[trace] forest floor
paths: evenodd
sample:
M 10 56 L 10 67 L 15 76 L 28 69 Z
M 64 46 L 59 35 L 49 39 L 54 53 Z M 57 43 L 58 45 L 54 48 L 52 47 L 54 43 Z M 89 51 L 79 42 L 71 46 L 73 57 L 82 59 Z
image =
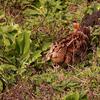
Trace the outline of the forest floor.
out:
M 42 7 L 41 5 L 39 14 L 36 11 L 38 10 L 33 10 L 34 14 L 32 16 L 32 11 L 30 10 L 26 10 L 26 12 L 23 12 L 24 16 L 27 20 L 24 25 L 20 23 L 23 22 L 21 13 L 19 13 L 20 17 L 16 16 L 14 20 L 13 16 L 15 16 L 17 12 L 18 11 L 14 9 L 14 14 L 12 9 L 12 18 L 23 30 L 25 29 L 29 31 L 31 26 L 32 27 L 31 38 L 31 42 L 29 51 L 28 51 L 31 56 L 29 57 L 30 56 L 21 55 L 20 51 L 15 51 L 12 48 L 16 46 L 15 44 L 9 49 L 8 44 L 9 46 L 8 40 L 5 39 L 5 49 L 6 47 L 8 48 L 4 51 L 0 50 L 0 58 L 2 53 L 4 52 L 5 57 L 9 59 L 9 62 L 12 61 L 11 64 L 17 67 L 17 69 L 13 69 L 17 72 L 13 72 L 6 70 L 4 73 L 2 69 L 5 64 L 7 63 L 6 59 L 2 64 L 2 59 L 1 57 L 0 59 L 0 91 L 1 91 L 0 96 L 0 100 L 100 100 L 100 46 L 100 27 L 99 27 L 95 30 L 91 36 L 91 39 L 92 43 L 90 44 L 96 43 L 96 47 L 91 51 L 88 53 L 86 59 L 76 65 L 73 65 L 68 67 L 64 67 L 64 69 L 61 65 L 59 68 L 54 68 L 52 64 L 52 62 L 44 62 L 45 58 L 45 54 L 46 54 L 50 47 L 49 45 L 56 39 L 58 38 L 66 35 L 67 29 L 70 29 L 67 31 L 73 31 L 72 24 L 72 22 L 74 19 L 79 21 L 80 23 L 82 17 L 84 16 L 84 12 L 89 13 L 91 13 L 94 8 L 92 7 L 100 7 L 99 3 L 96 2 L 88 4 L 87 8 L 87 3 L 82 0 L 78 0 L 75 5 L 75 0 L 70 1 L 72 0 L 65 1 L 65 4 L 63 4 L 62 0 L 51 0 L 53 4 L 57 6 L 52 8 L 52 12 L 48 12 L 48 16 L 47 14 L 45 18 L 43 14 L 47 11 L 43 5 Z M 5 25 L 0 24 L 0 29 L 1 33 L 1 27 L 3 27 L 4 31 L 12 30 L 12 31 L 8 33 L 12 33 L 17 31 L 12 29 L 15 29 L 19 26 L 15 25 L 13 28 L 9 27 L 10 25 Z M 21 34 L 18 38 L 18 46 L 20 43 L 21 45 L 21 36 L 22 38 Z M 60 33 L 63 27 L 66 31 L 65 30 L 63 34 L 60 34 Z M 46 21 L 40 23 L 36 20 L 38 19 L 39 21 L 44 20 Z M 62 2 L 62 6 L 58 6 L 60 2 Z M 14 35 L 9 34 L 8 36 L 11 36 L 11 40 L 13 36 Z M 64 20 L 59 19 L 62 18 L 61 13 L 63 16 Z M 5 26 L 6 26 L 10 28 L 6 30 Z M 43 36 L 45 32 L 48 36 Z M 57 7 L 57 12 L 56 13 L 54 12 Z M 8 17 L 9 22 L 8 23 L 12 21 Z M 7 12 L 7 16 L 11 15 L 11 11 L 10 15 Z M 39 7 L 33 3 L 37 8 Z M 23 60 L 22 56 L 26 58 Z M 38 1 L 40 0 L 34 0 L 35 1 L 33 2 Z M 66 11 L 66 5 L 68 6 Z M 0 16 L 1 19 L 2 15 L 0 11 L 1 17 Z M 18 32 L 20 32 L 20 29 L 18 29 Z M 0 40 L 0 43 L 2 43 L 2 40 Z M 7 66 L 3 68 L 7 69 Z M 9 69 L 12 68 L 10 65 Z M 12 58 L 12 55 L 16 55 L 14 56 Z M 31 63 L 33 65 L 28 65 Z M 16 40 L 14 43 L 17 41 L 17 38 Z M 41 43 L 43 43 L 42 45 L 41 47 Z M 33 58 L 35 59 L 33 62 Z M 25 0 L 23 0 L 24 3 Z M 40 14 L 43 13 L 42 15 Z M 37 17 L 38 14 L 39 16 Z M 47 41 L 50 40 L 49 42 Z

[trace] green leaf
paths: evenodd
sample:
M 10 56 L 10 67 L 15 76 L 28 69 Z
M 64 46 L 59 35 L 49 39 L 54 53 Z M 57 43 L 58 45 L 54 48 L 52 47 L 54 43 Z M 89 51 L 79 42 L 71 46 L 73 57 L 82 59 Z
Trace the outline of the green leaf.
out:
M 4 65 L 0 65 L 0 72 L 8 70 L 12 70 L 16 71 L 17 70 L 16 66 L 7 64 L 2 64 Z
M 100 10 L 100 4 L 97 5 L 97 10 Z
M 8 40 L 4 35 L 3 39 L 4 43 L 5 46 L 9 46 L 10 44 L 9 38 Z
M 100 48 L 97 48 L 97 56 L 100 57 Z
M 81 90 L 80 97 L 80 99 L 78 100 L 88 100 L 87 95 L 87 91 Z
M 24 11 L 25 15 L 27 16 L 31 16 L 40 15 L 39 11 L 38 10 L 28 9 Z M 31 18 L 31 20 L 32 20 L 32 19 Z
M 77 92 L 72 92 L 70 93 L 66 96 L 65 96 L 63 100 L 79 100 L 79 93 Z
M 22 54 L 23 50 L 23 34 L 18 34 L 18 36 L 16 38 L 16 49 L 18 53 L 18 54 Z
M 43 51 L 40 50 L 36 50 L 38 51 L 33 52 L 33 56 L 34 60 L 37 60 L 40 56 L 41 58 L 41 52 Z
M 30 45 L 30 31 L 29 33 L 28 31 L 24 33 L 23 41 L 24 45 L 23 50 L 23 55 L 27 55 L 29 53 Z
M 44 51 L 48 49 L 50 47 L 51 43 L 52 42 L 47 42 L 43 43 L 42 51 L 43 50 Z
M 0 94 L 2 92 L 3 88 L 3 83 L 0 79 Z

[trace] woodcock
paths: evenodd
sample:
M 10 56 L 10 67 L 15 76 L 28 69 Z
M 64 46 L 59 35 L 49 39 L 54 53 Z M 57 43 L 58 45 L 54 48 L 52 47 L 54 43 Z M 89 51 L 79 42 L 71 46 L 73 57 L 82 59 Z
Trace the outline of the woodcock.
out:
M 96 22 L 98 17 L 99 19 L 100 17 L 100 11 L 98 11 L 96 12 L 91 15 L 86 15 L 83 19 L 81 24 L 79 25 L 80 24 L 76 22 L 73 24 L 74 28 L 74 32 L 73 32 L 68 35 L 66 35 L 68 36 L 57 41 L 52 44 L 50 49 L 48 53 L 47 54 L 47 60 L 51 60 L 54 64 L 58 64 L 59 65 L 64 63 L 65 64 L 74 64 L 83 60 L 86 55 L 88 48 L 88 47 L 90 40 L 90 30 L 89 26 L 93 26 L 93 24 L 97 24 Z M 88 23 L 85 22 L 89 21 L 88 22 Z M 100 24 L 99 22 L 98 24 Z
M 52 60 L 53 63 L 57 64 L 61 64 L 63 63 L 68 64 L 72 64 L 77 62 L 81 60 L 85 57 L 87 51 L 87 47 L 89 42 L 90 31 L 88 27 L 78 27 L 78 25 L 77 25 L 78 23 L 76 23 L 74 32 L 73 32 L 68 35 L 66 36 L 68 37 L 59 40 L 52 44 L 52 45 L 49 52 L 48 51 L 47 58 L 48 60 Z

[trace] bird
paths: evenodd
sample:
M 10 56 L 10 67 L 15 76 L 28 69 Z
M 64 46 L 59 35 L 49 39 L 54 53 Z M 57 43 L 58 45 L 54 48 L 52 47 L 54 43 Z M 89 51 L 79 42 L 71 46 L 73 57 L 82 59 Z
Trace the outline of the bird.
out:
M 81 23 L 77 22 L 78 21 L 73 22 L 73 25 L 74 31 L 68 34 L 66 37 L 59 39 L 53 43 L 52 44 L 49 51 L 48 52 L 46 56 L 48 62 L 48 60 L 51 60 L 54 64 L 58 65 L 67 64 L 72 65 L 82 61 L 84 61 L 82 60 L 86 57 L 90 42 L 90 33 L 91 35 L 90 27 L 93 27 L 95 25 L 99 25 L 100 23 L 100 19 L 99 21 L 100 15 L 100 11 L 96 11 L 89 15 L 85 15 L 82 19 Z
M 79 23 L 75 23 L 73 24 L 74 28 L 74 32 L 70 33 L 71 34 L 67 35 L 68 36 L 57 41 L 52 44 L 50 50 L 47 55 L 47 59 L 49 60 L 51 59 L 53 63 L 58 64 L 66 63 L 67 64 L 72 64 L 78 61 L 79 58 L 83 58 L 86 52 L 88 43 L 89 41 L 90 32 L 89 28 L 85 27 L 80 27 Z

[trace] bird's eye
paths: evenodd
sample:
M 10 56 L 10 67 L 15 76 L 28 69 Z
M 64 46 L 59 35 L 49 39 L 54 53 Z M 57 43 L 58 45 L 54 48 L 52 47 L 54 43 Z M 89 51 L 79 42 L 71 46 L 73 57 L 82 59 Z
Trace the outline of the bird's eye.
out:
M 57 45 L 54 47 L 57 48 Z

